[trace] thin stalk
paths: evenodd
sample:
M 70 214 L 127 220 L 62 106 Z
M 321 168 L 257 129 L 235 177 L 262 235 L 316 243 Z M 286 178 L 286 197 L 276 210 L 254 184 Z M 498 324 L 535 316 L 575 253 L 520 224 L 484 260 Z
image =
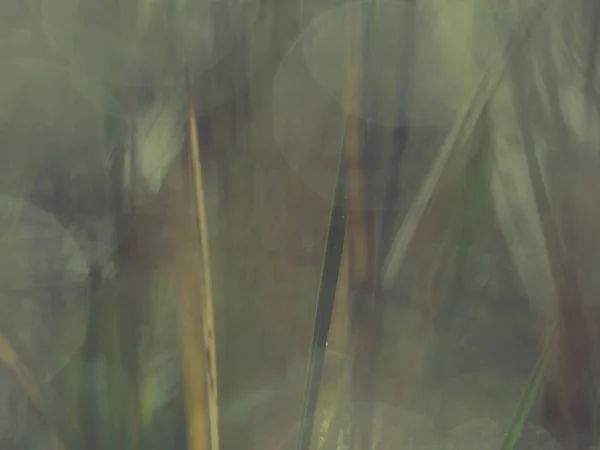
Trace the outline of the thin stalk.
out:
M 370 284 L 371 265 L 369 232 L 371 228 L 366 215 L 367 198 L 364 169 L 364 131 L 360 119 L 354 116 L 347 118 L 344 136 L 344 151 L 341 156 L 336 179 L 336 186 L 329 227 L 311 349 L 301 428 L 297 446 L 297 450 L 309 450 L 312 441 L 314 422 L 319 397 L 325 350 L 335 303 L 347 303 L 349 308 L 350 329 L 354 350 L 353 370 L 351 378 L 357 394 L 368 391 L 368 384 L 358 369 L 368 358 L 370 327 L 369 298 L 358 298 L 359 294 L 367 293 L 364 287 Z M 349 45 L 348 64 L 345 98 L 349 110 L 361 111 L 361 93 L 364 84 L 363 61 L 364 32 L 363 13 L 359 14 L 348 22 L 350 39 L 355 45 Z M 339 417 L 344 414 L 340 409 L 345 383 L 341 383 L 334 401 L 333 421 L 328 431 L 327 443 L 336 442 Z M 338 284 L 343 253 L 348 271 L 346 281 L 346 298 L 341 298 L 339 294 L 343 287 Z M 358 425 L 362 420 L 354 420 Z M 360 49 L 356 54 L 354 48 Z
M 372 443 L 372 402 L 374 382 L 371 369 L 374 351 L 373 313 L 376 300 L 375 294 L 373 212 L 368 203 L 368 158 L 365 139 L 365 125 L 360 117 L 350 116 L 347 123 L 345 148 L 343 155 L 347 169 L 346 180 L 348 215 L 347 229 L 348 261 L 349 268 L 348 277 L 350 301 L 350 327 L 352 343 L 353 364 L 352 375 L 352 405 L 362 404 L 360 410 L 354 405 L 352 410 L 350 449 L 368 449 Z M 348 49 L 344 98 L 347 111 L 364 112 L 368 93 L 365 89 L 368 76 L 365 72 L 365 60 L 369 47 L 368 35 L 369 25 L 367 21 L 369 14 L 359 9 L 349 17 L 347 32 Z
M 551 350 L 554 344 L 555 333 L 552 333 L 547 344 L 544 349 L 540 358 L 537 363 L 534 371 L 528 384 L 519 401 L 512 421 L 502 443 L 501 450 L 514 450 L 518 443 L 528 417 L 542 385 L 551 354 Z
M 200 289 L 197 275 L 193 269 L 195 261 L 185 257 L 185 250 L 188 243 L 182 234 L 177 265 L 180 291 L 178 297 L 178 324 L 180 344 L 184 399 L 185 403 L 187 427 L 187 445 L 189 450 L 209 450 L 209 416 L 207 411 L 205 359 L 201 357 L 204 349 L 203 334 L 198 324 L 200 315 L 197 300 Z
M 204 350 L 206 369 L 206 377 L 208 392 L 208 401 L 210 429 L 211 450 L 219 450 L 218 401 L 214 312 L 214 305 L 207 219 L 198 136 L 189 71 L 186 69 L 187 81 L 188 105 L 188 125 L 190 150 L 189 157 L 191 163 L 193 186 L 193 191 L 195 203 L 195 217 L 199 235 L 201 247 L 203 282 L 204 291 L 201 306 L 202 329 L 204 337 Z
M 340 158 L 334 196 L 328 228 L 325 251 L 322 268 L 313 335 L 311 346 L 300 433 L 297 446 L 297 450 L 309 450 L 312 439 L 314 422 L 321 384 L 326 345 L 329 335 L 341 266 L 347 216 L 344 209 L 343 194 L 344 174 L 343 159 Z
M 368 169 L 375 169 L 372 163 L 378 159 L 373 155 L 367 155 L 366 142 L 366 131 L 362 119 L 356 116 L 349 116 L 346 121 L 344 147 L 340 165 L 345 169 L 338 172 L 335 204 L 345 203 L 347 217 L 345 235 L 343 231 L 330 228 L 330 232 L 337 232 L 335 239 L 344 245 L 348 271 L 346 299 L 340 298 L 335 301 L 347 303 L 349 307 L 349 321 L 353 359 L 351 375 L 352 398 L 366 400 L 361 403 L 370 406 L 374 381 L 370 376 L 375 358 L 375 336 L 373 318 L 375 310 L 375 291 L 374 218 L 369 203 L 368 183 L 369 179 Z M 366 56 L 372 47 L 377 9 L 375 4 L 375 12 L 370 11 L 366 14 L 359 9 L 348 20 L 347 71 L 344 94 L 345 110 L 359 113 L 364 110 L 363 105 L 369 79 L 365 74 Z M 351 423 L 351 445 L 356 448 L 367 448 L 371 441 L 370 411 L 364 411 L 364 405 L 361 411 L 353 411 Z M 312 358 L 304 414 L 304 420 L 314 415 L 314 408 L 317 403 L 323 355 L 318 361 Z M 304 424 L 300 439 L 299 449 L 304 450 L 310 447 L 312 431 L 312 418 Z M 318 345 L 324 346 L 328 333 L 318 334 L 319 326 L 317 321 L 313 343 L 313 350 Z M 335 291 L 331 291 L 327 300 L 332 302 L 327 305 L 326 320 L 330 325 Z M 343 393 L 339 393 L 335 410 L 336 423 L 342 413 L 339 409 Z M 328 443 L 338 434 L 335 426 L 329 430 Z M 346 183 L 345 202 L 340 200 L 341 184 Z M 335 256 L 338 274 L 342 251 L 340 249 Z M 320 303 L 319 308 L 325 307 Z M 317 313 L 317 320 L 321 319 Z
M 315 415 L 328 411 L 331 415 L 333 421 L 327 429 L 326 443 L 324 447 L 316 444 L 321 442 L 322 435 L 313 433 L 312 448 L 319 448 L 323 450 L 327 448 L 327 443 L 333 440 L 337 441 L 339 434 L 342 430 L 339 425 L 342 417 L 347 429 L 348 421 L 348 395 L 351 379 L 351 360 L 348 360 L 341 369 L 335 371 L 335 378 L 326 372 L 321 376 L 326 378 L 328 382 L 321 382 L 319 389 Z M 350 320 L 350 311 L 348 283 L 348 261 L 346 241 L 348 237 L 343 229 L 344 241 L 339 269 L 332 316 L 324 354 L 325 358 L 328 350 L 347 356 L 351 337 L 349 328 Z

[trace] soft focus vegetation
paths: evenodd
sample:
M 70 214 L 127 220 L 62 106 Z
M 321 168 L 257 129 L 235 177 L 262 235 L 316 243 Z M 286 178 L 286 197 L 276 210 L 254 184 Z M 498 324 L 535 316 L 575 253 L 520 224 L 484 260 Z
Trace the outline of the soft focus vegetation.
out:
M 108 0 L 4 0 L 0 10 L 0 450 L 188 450 L 594 449 L 599 445 L 598 353 L 600 237 L 598 233 L 599 105 L 597 67 L 599 6 L 590 0 L 505 1 L 495 0 Z

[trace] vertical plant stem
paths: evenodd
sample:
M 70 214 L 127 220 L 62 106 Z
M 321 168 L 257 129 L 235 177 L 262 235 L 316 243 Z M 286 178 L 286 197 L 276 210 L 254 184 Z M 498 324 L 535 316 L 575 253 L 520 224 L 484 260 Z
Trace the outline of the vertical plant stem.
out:
M 200 313 L 197 302 L 200 291 L 197 274 L 193 271 L 195 260 L 187 257 L 186 247 L 189 243 L 182 232 L 178 250 L 177 268 L 180 289 L 179 296 L 178 311 L 182 372 L 184 385 L 183 389 L 186 412 L 187 426 L 187 444 L 189 450 L 209 450 L 209 418 L 207 407 L 205 369 L 205 360 L 202 356 L 204 350 L 203 335 L 199 327 Z
M 302 422 L 297 450 L 309 450 L 312 438 L 316 408 L 319 398 L 326 344 L 328 339 L 335 301 L 344 244 L 346 217 L 343 205 L 343 193 L 344 175 L 342 158 L 339 165 L 333 202 L 327 236 L 325 252 L 321 274 L 321 280 L 317 303 L 317 308 L 313 333 L 302 416 Z
M 553 332 L 537 363 L 534 371 L 529 382 L 518 403 L 513 419 L 507 432 L 504 438 L 501 450 L 514 450 L 518 443 L 523 430 L 532 407 L 544 380 L 546 370 L 550 357 L 550 351 L 554 343 L 555 336 Z
M 219 450 L 218 399 L 215 334 L 214 317 L 214 305 L 208 230 L 199 145 L 189 71 L 187 71 L 188 111 L 188 123 L 190 152 L 189 156 L 191 164 L 193 187 L 193 195 L 195 202 L 195 215 L 199 236 L 201 248 L 204 293 L 203 291 L 201 306 L 201 315 L 204 345 L 204 355 L 206 367 L 206 379 L 208 391 L 208 400 L 210 431 L 211 450 Z
M 349 267 L 348 278 L 351 309 L 350 322 L 352 337 L 353 362 L 352 377 L 352 397 L 353 403 L 350 445 L 352 449 L 369 449 L 371 444 L 371 431 L 373 384 L 371 365 L 374 339 L 373 320 L 373 307 L 375 298 L 373 264 L 373 218 L 368 206 L 367 188 L 368 176 L 366 172 L 365 133 L 364 122 L 359 116 L 364 112 L 365 96 L 365 53 L 369 45 L 366 34 L 365 12 L 358 8 L 348 17 L 347 39 L 346 80 L 344 93 L 345 111 L 355 111 L 355 115 L 348 117 L 344 154 L 345 162 L 347 168 L 346 179 L 348 214 L 347 230 L 348 236 L 348 261 Z

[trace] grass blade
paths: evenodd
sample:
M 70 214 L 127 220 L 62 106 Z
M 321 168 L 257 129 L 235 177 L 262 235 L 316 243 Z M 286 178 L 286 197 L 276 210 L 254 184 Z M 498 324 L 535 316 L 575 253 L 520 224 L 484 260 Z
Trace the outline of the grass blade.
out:
M 219 450 L 219 421 L 216 358 L 215 328 L 214 321 L 214 305 L 207 219 L 199 144 L 189 72 L 186 68 L 188 103 L 189 160 L 191 168 L 191 177 L 193 184 L 192 193 L 193 191 L 195 220 L 200 241 L 202 276 L 201 310 L 200 315 L 203 347 L 201 352 L 193 357 L 203 360 L 204 379 L 206 383 L 208 406 L 208 415 L 210 446 L 211 450 Z M 191 426 L 201 426 L 193 421 Z M 192 443 L 194 450 L 197 444 Z M 194 329 L 189 331 L 194 333 Z M 194 382 L 190 380 L 188 384 Z
M 197 302 L 200 289 L 197 282 L 197 274 L 189 267 L 194 267 L 189 258 L 180 255 L 178 265 L 180 286 L 178 310 L 179 324 L 180 345 L 183 385 L 187 424 L 187 444 L 189 450 L 209 450 L 209 417 L 207 409 L 208 402 L 206 396 L 205 360 L 202 356 L 204 350 L 203 335 L 199 325 L 199 318 L 200 314 Z M 183 241 L 181 245 L 185 248 L 187 242 Z
M 469 146 L 464 145 L 475 128 L 482 112 L 489 99 L 496 91 L 507 71 L 507 56 L 527 40 L 534 25 L 547 9 L 547 5 L 540 7 L 534 11 L 521 30 L 515 34 L 504 49 L 492 59 L 490 65 L 484 74 L 482 80 L 471 101 L 461 110 L 455 123 L 440 149 L 439 153 L 426 177 L 416 198 L 407 214 L 387 256 L 383 271 L 382 288 L 390 289 L 399 272 L 421 220 L 433 197 L 450 163 L 462 165 L 471 157 Z
M 329 335 L 336 295 L 344 245 L 346 222 L 346 214 L 343 207 L 343 191 L 344 171 L 342 158 L 340 158 L 333 202 L 326 241 L 325 253 L 322 267 L 321 276 L 313 334 L 305 394 L 300 434 L 297 449 L 302 450 L 308 450 L 312 439 L 314 423 L 319 396 L 326 346 Z
M 554 335 L 552 335 L 541 356 L 537 363 L 530 380 L 518 403 L 514 416 L 504 438 L 501 448 L 501 450 L 514 450 L 520 438 L 530 411 L 540 390 L 549 361 Z
M 533 136 L 532 113 L 526 98 L 525 74 L 531 71 L 530 58 L 518 51 L 513 57 L 510 65 L 514 107 L 521 134 L 528 175 L 533 189 L 533 197 L 539 216 L 548 253 L 548 261 L 556 289 L 556 304 L 555 325 L 558 336 L 555 347 L 556 368 L 552 373 L 544 395 L 542 409 L 542 423 L 562 440 L 569 441 L 574 436 L 581 435 L 587 438 L 593 427 L 593 413 L 587 404 L 588 400 L 578 393 L 578 389 L 596 389 L 589 382 L 589 377 L 593 373 L 591 344 L 580 290 L 577 269 L 572 265 L 570 251 L 565 242 L 560 223 L 545 185 L 543 169 L 536 152 Z M 547 128 L 556 151 L 564 151 L 569 148 L 569 133 L 558 103 L 558 83 L 553 74 L 555 67 L 548 65 L 542 71 L 542 79 L 548 95 L 549 113 Z M 546 65 L 551 59 L 542 51 L 542 64 Z

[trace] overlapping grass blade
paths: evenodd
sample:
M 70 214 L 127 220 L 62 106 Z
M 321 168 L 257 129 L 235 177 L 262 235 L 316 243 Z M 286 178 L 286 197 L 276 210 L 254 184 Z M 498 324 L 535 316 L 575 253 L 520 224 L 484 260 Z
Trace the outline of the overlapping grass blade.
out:
M 531 182 L 532 192 L 531 198 L 539 216 L 543 240 L 547 248 L 547 260 L 556 290 L 554 305 L 555 321 L 552 332 L 557 334 L 554 356 L 557 362 L 542 402 L 542 413 L 543 421 L 560 411 L 559 417 L 550 419 L 554 432 L 564 438 L 590 432 L 593 425 L 593 412 L 588 409 L 587 400 L 580 399 L 574 389 L 596 389 L 589 379 L 593 373 L 592 350 L 576 267 L 572 264 L 571 253 L 564 238 L 561 217 L 557 215 L 555 207 L 546 185 L 543 162 L 537 153 L 532 119 L 534 115 L 529 102 L 525 102 L 527 89 L 527 74 L 531 72 L 531 60 L 521 51 L 514 54 L 510 63 L 513 100 L 517 122 L 522 139 L 528 178 Z M 547 52 L 542 48 L 540 58 L 543 68 L 541 78 L 547 95 L 549 111 L 545 130 L 552 139 L 546 142 L 556 154 L 569 149 L 569 130 L 565 122 L 558 100 L 559 89 L 552 60 Z
M 459 113 L 458 117 L 439 151 L 438 155 L 424 181 L 418 194 L 406 216 L 388 254 L 383 270 L 383 278 L 382 283 L 384 289 L 390 288 L 399 272 L 421 220 L 431 201 L 449 165 L 462 166 L 470 158 L 472 149 L 465 145 L 475 128 L 481 113 L 491 97 L 496 91 L 507 71 L 507 66 L 506 62 L 510 53 L 527 41 L 533 27 L 543 15 L 548 6 L 544 4 L 533 11 L 521 30 L 515 34 L 504 49 L 492 59 L 490 65 L 484 74 L 481 82 L 472 99 Z

